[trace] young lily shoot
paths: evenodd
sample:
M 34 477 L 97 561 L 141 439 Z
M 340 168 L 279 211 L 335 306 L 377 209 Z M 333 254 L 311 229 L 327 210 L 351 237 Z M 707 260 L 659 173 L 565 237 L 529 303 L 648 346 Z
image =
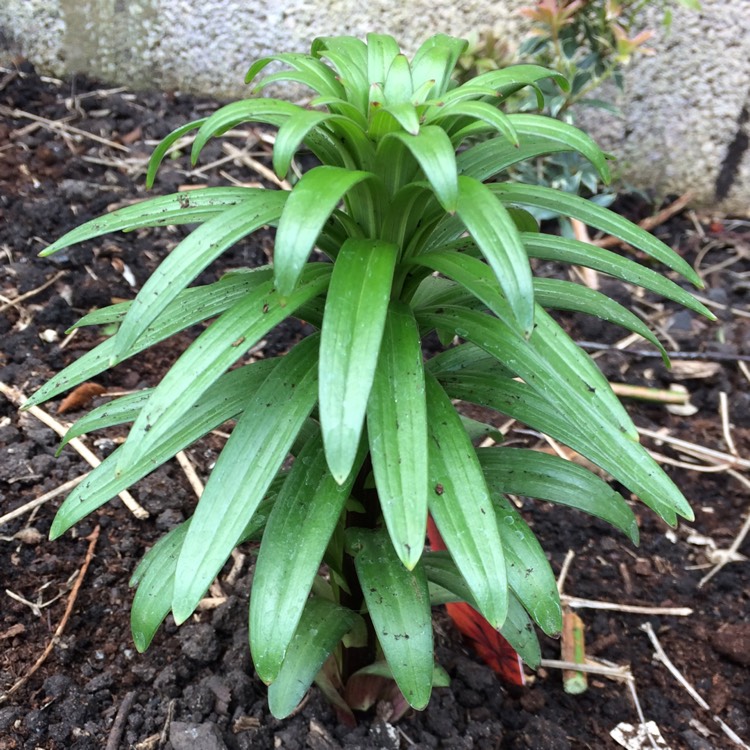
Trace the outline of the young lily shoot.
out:
M 569 85 L 558 73 L 530 64 L 483 73 L 458 85 L 453 75 L 467 42 L 444 35 L 430 37 L 409 60 L 390 36 L 371 34 L 364 41 L 348 36 L 316 38 L 309 54 L 285 53 L 258 60 L 246 74 L 253 95 L 176 130 L 155 149 L 146 178 L 150 185 L 169 149 L 193 130 L 192 162 L 197 162 L 207 142 L 246 122 L 274 129 L 273 169 L 292 189 L 231 186 L 186 191 L 127 206 L 69 232 L 44 251 L 45 256 L 106 233 L 181 224 L 191 229 L 133 299 L 87 314 L 76 326 L 105 326 L 110 336 L 44 385 L 29 403 L 46 401 L 185 329 L 202 329 L 155 388 L 122 397 L 85 415 L 64 439 L 127 422 L 129 437 L 73 490 L 55 516 L 50 536 L 56 537 L 218 426 L 230 433 L 191 518 L 170 531 L 147 553 L 133 575 L 132 633 L 138 650 L 146 650 L 160 624 L 170 613 L 179 625 L 189 619 L 236 547 L 250 542 L 257 551 L 249 609 L 249 645 L 257 674 L 268 685 L 271 710 L 277 718 L 291 714 L 314 681 L 345 717 L 374 704 L 367 687 L 377 683 L 400 709 L 426 707 L 433 687 L 448 679 L 434 659 L 431 606 L 464 601 L 500 633 L 532 669 L 541 659 L 534 627 L 555 635 L 563 622 L 555 581 L 544 551 L 508 494 L 571 506 L 606 521 L 637 544 L 638 524 L 628 502 L 598 475 L 556 456 L 504 445 L 490 422 L 511 418 L 572 448 L 672 525 L 693 515 L 683 495 L 638 442 L 638 432 L 601 371 L 555 320 L 556 309 L 589 314 L 624 327 L 666 352 L 649 328 L 634 314 L 602 293 L 559 279 L 534 278 L 535 260 L 588 267 L 672 300 L 712 319 L 710 311 L 658 268 L 702 286 L 693 268 L 661 241 L 604 207 L 549 187 L 510 182 L 505 175 L 526 160 L 565 151 L 580 154 L 608 181 L 607 159 L 590 137 L 570 125 L 534 113 L 505 114 L 504 103 L 522 89 Z M 196 285 L 197 277 L 239 241 L 270 225 L 275 233 L 272 265 L 228 272 L 215 283 Z M 640 251 L 637 258 L 543 232 L 534 210 L 552 211 L 612 235 Z M 279 357 L 256 359 L 247 353 L 287 317 L 305 320 L 316 331 Z M 265 96 L 267 87 L 286 83 L 313 93 L 303 105 Z M 313 165 L 299 177 L 291 165 L 302 148 Z M 488 425 L 468 417 L 464 404 L 483 406 Z M 438 354 L 422 342 L 436 333 L 444 345 Z M 428 517 L 432 528 L 439 545 L 426 545 Z M 501 444 L 477 447 L 489 433 Z

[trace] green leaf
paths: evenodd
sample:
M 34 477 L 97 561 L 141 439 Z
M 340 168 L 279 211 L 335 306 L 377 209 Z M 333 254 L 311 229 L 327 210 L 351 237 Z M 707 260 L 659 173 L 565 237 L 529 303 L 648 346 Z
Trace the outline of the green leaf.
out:
M 387 535 L 383 531 L 372 533 L 363 532 L 358 536 L 362 547 L 355 558 L 355 567 L 378 640 L 398 686 L 408 703 L 419 711 L 427 705 L 431 693 L 434 662 L 431 614 L 427 581 L 423 568 L 418 564 L 411 572 L 405 568 L 397 556 Z
M 495 274 L 523 334 L 527 337 L 531 332 L 534 320 L 534 311 L 532 277 L 527 255 L 513 219 L 494 196 L 489 188 L 473 178 L 461 176 L 459 180 L 459 199 L 457 213 L 480 249 Z
M 593 164 L 602 180 L 606 185 L 610 182 L 611 176 L 605 155 L 594 140 L 582 130 L 557 119 L 533 114 L 518 113 L 508 116 L 512 123 L 522 142 L 526 139 L 540 139 L 552 144 L 556 143 L 568 150 L 574 151 L 584 156 Z
M 486 89 L 492 89 L 499 98 L 504 99 L 527 85 L 532 85 L 537 92 L 538 107 L 543 107 L 543 98 L 540 90 L 536 82 L 551 78 L 566 92 L 569 88 L 569 84 L 565 76 L 543 66 L 522 64 L 509 66 L 503 69 L 490 71 L 474 78 L 443 96 L 443 100 L 447 103 L 456 99 L 465 98 L 476 98 L 478 93 L 483 96 Z
M 194 441 L 243 411 L 249 393 L 255 392 L 278 362 L 274 359 L 256 362 L 224 374 L 195 404 L 185 417 L 160 443 L 131 463 L 121 472 L 116 470 L 122 446 L 109 456 L 84 479 L 65 500 L 56 514 L 50 533 L 51 540 L 57 538 L 73 525 L 121 491 L 148 474 Z
M 290 297 L 282 301 L 269 282 L 259 285 L 222 315 L 188 347 L 160 382 L 151 398 L 132 427 L 128 440 L 122 448 L 118 466 L 122 470 L 139 455 L 144 455 L 178 425 L 190 408 L 218 377 L 245 354 L 266 333 L 295 312 L 298 306 L 319 295 L 327 287 L 330 276 L 330 266 L 326 264 L 312 264 L 307 267 L 301 284 Z
M 449 103 L 443 107 L 432 109 L 425 119 L 426 124 L 440 123 L 449 118 L 455 118 L 460 121 L 466 118 L 475 121 L 455 133 L 451 133 L 454 146 L 458 146 L 464 139 L 475 131 L 484 132 L 488 127 L 504 135 L 508 142 L 516 148 L 519 144 L 518 135 L 509 116 L 487 102 L 462 100 Z
M 503 202 L 507 202 L 547 209 L 571 218 L 577 218 L 588 225 L 617 237 L 633 246 L 679 273 L 699 288 L 703 288 L 704 284 L 691 266 L 665 244 L 641 228 L 610 210 L 578 196 L 542 186 L 505 183 L 494 183 L 489 187 Z
M 344 97 L 344 89 L 331 69 L 310 55 L 297 53 L 288 53 L 266 57 L 255 62 L 248 71 L 245 78 L 245 83 L 251 83 L 264 68 L 273 61 L 280 62 L 290 66 L 294 72 L 287 71 L 268 76 L 255 87 L 256 92 L 261 90 L 275 80 L 290 80 L 307 86 L 323 96 Z
M 457 158 L 458 167 L 460 172 L 484 182 L 505 171 L 510 167 L 533 158 L 561 152 L 577 152 L 589 159 L 595 166 L 606 183 L 609 179 L 609 172 L 604 155 L 593 140 L 577 128 L 547 117 L 515 114 L 509 116 L 519 137 L 519 146 L 514 146 L 506 140 L 498 138 L 488 139 L 474 145 L 459 154 Z
M 430 95 L 441 96 L 448 90 L 457 61 L 469 44 L 464 40 L 442 34 L 437 34 L 424 41 L 415 54 L 412 60 L 412 76 L 415 90 L 424 87 L 423 99 Z
M 262 268 L 249 273 L 226 276 L 217 283 L 193 289 L 184 290 L 138 340 L 130 351 L 122 357 L 121 361 L 190 326 L 221 313 L 243 298 L 259 285 L 270 278 L 270 269 Z M 108 368 L 113 357 L 115 340 L 111 337 L 86 353 L 45 384 L 27 402 L 27 406 L 38 404 L 97 375 Z M 99 317 L 100 312 L 85 317 L 78 325 L 86 321 L 91 323 Z M 118 305 L 105 309 L 118 316 L 123 308 Z M 108 321 L 110 314 L 105 312 L 103 323 Z M 129 307 L 131 303 L 122 303 Z
M 364 179 L 371 177 L 371 173 L 328 166 L 319 166 L 304 174 L 289 196 L 279 222 L 275 243 L 274 256 L 276 285 L 282 298 L 290 295 L 296 284 L 304 266 L 328 218 L 347 192 Z
M 284 662 L 276 680 L 269 686 L 268 693 L 269 707 L 275 718 L 282 719 L 290 715 L 300 702 L 330 654 L 346 633 L 352 628 L 358 617 L 354 612 L 319 597 L 312 597 L 307 603 L 295 635 L 288 649 Z
M 419 333 L 411 310 L 403 303 L 392 301 L 389 309 L 367 411 L 367 428 L 371 459 L 381 508 L 392 543 L 402 563 L 409 569 L 413 569 L 421 555 L 424 544 L 427 517 L 428 451 L 424 374 Z
M 127 206 L 87 222 L 67 233 L 42 251 L 39 256 L 46 257 L 66 247 L 109 233 L 148 227 L 176 225 L 187 223 L 201 223 L 222 213 L 228 208 L 254 200 L 257 190 L 253 188 L 229 187 L 225 188 L 208 188 L 157 197 Z
M 429 508 L 441 535 L 472 593 L 478 609 L 494 627 L 501 626 L 507 613 L 507 590 L 506 573 L 502 546 L 487 487 L 473 447 L 449 398 L 432 376 L 427 375 L 426 382 L 429 432 Z
M 541 656 L 539 644 L 531 621 L 526 611 L 513 592 L 509 590 L 507 616 L 499 631 L 526 663 L 534 669 L 540 664 Z M 443 596 L 443 603 L 454 601 L 464 601 L 476 609 L 476 604 L 467 585 L 447 551 L 433 551 L 424 553 L 422 560 L 428 579 L 432 583 L 439 585 L 444 592 L 450 592 L 448 597 Z
M 408 149 L 420 166 L 444 210 L 451 213 L 456 210 L 459 196 L 458 189 L 456 159 L 453 146 L 447 134 L 442 128 L 435 126 L 422 126 L 416 135 L 398 131 L 388 134 L 383 141 L 393 138 L 400 140 Z M 382 147 L 377 150 L 381 157 Z
M 536 233 L 523 233 L 522 238 L 529 257 L 582 265 L 606 273 L 629 283 L 635 284 L 676 302 L 712 320 L 717 319 L 710 311 L 690 294 L 673 282 L 657 272 L 642 266 L 634 261 L 602 248 L 576 240 Z
M 555 577 L 539 541 L 520 515 L 501 495 L 492 498 L 499 531 L 503 545 L 509 586 L 537 624 L 549 635 L 558 635 L 562 628 L 562 612 Z
M 494 374 L 476 373 L 465 370 L 457 377 L 450 375 L 441 376 L 441 380 L 450 396 L 489 407 L 518 420 L 564 443 L 599 466 L 637 495 L 670 525 L 676 524 L 676 512 L 691 521 L 693 517 L 691 509 L 680 491 L 641 445 L 625 437 L 606 420 L 600 420 L 595 412 L 583 411 L 590 419 L 582 428 L 576 424 L 577 410 L 571 407 L 551 408 L 548 400 L 536 393 L 527 385 L 510 380 L 500 380 Z
M 583 467 L 559 457 L 532 450 L 512 448 L 489 448 L 476 450 L 489 488 L 502 493 L 532 497 L 572 507 L 604 520 L 623 532 L 637 545 L 639 540 L 639 532 L 636 518 L 626 501 L 604 481 Z
M 146 179 L 145 184 L 149 190 L 153 185 L 158 168 L 171 147 L 181 138 L 188 133 L 193 130 L 200 127 L 205 122 L 207 118 L 202 118 L 186 124 L 176 129 L 163 139 L 155 149 L 150 158 L 148 164 Z
M 217 461 L 198 504 L 178 562 L 172 609 L 177 623 L 184 622 L 189 617 L 240 539 L 243 531 L 262 499 L 272 480 L 286 458 L 297 434 L 314 406 L 317 388 L 317 358 L 318 336 L 314 335 L 298 344 L 280 360 L 274 371 L 252 395 Z
M 65 434 L 58 449 L 57 454 L 73 439 L 89 432 L 134 421 L 137 416 L 152 394 L 154 389 L 145 389 L 138 392 L 119 397 L 94 409 L 76 421 Z
M 131 631 L 136 648 L 141 653 L 147 650 L 157 630 L 171 610 L 171 605 L 174 582 L 174 573 L 177 559 L 189 527 L 189 521 L 177 526 L 160 539 L 144 557 L 131 578 L 130 587 L 138 586 L 131 608 Z
M 321 336 L 320 363 L 320 418 L 328 465 L 337 482 L 342 483 L 350 473 L 358 447 L 378 358 L 385 322 L 398 249 L 396 245 L 375 240 L 359 240 L 349 239 L 342 247 L 335 264 L 327 297 Z
M 270 514 L 255 566 L 249 618 L 250 645 L 256 670 L 263 681 L 269 684 L 276 679 L 286 651 L 294 635 L 327 546 L 349 495 L 353 479 L 340 487 L 328 472 L 322 441 L 319 434 L 308 442 L 296 459 Z
M 536 312 L 536 329 L 528 341 L 521 338 L 499 319 L 476 311 L 454 307 L 446 307 L 432 313 L 422 312 L 417 319 L 439 329 L 448 329 L 486 350 L 504 364 L 510 368 L 562 414 L 566 413 L 583 435 L 597 424 L 604 424 L 621 435 L 637 442 L 638 434 L 627 413 L 612 392 L 608 382 L 590 359 L 540 307 Z
M 426 368 L 432 375 L 440 380 L 446 375 L 458 375 L 462 372 L 467 370 L 473 374 L 481 373 L 488 374 L 498 378 L 511 379 L 515 378 L 515 372 L 508 368 L 483 349 L 471 343 L 463 343 L 440 353 L 426 362 Z
M 324 112 L 302 110 L 283 123 L 279 129 L 273 147 L 273 170 L 280 179 L 284 179 L 288 172 L 293 157 L 309 132 L 321 124 L 337 116 Z
M 368 91 L 370 83 L 367 78 L 368 54 L 367 46 L 360 39 L 349 36 L 339 36 L 335 37 L 320 37 L 313 42 L 312 51 L 315 56 L 327 58 L 334 66 L 338 73 L 338 77 L 346 93 L 346 98 L 363 113 L 367 113 Z
M 399 55 L 400 51 L 397 41 L 390 35 L 369 33 L 366 38 L 367 40 L 367 52 L 368 56 L 367 71 L 368 79 L 370 83 L 378 83 L 384 86 L 386 79 L 386 75 L 391 67 L 394 59 Z
M 499 287 L 497 276 L 487 264 L 475 258 L 455 252 L 447 251 L 434 251 L 416 257 L 413 262 L 436 271 L 453 280 L 477 298 L 510 327 L 514 329 L 519 336 L 523 336 L 524 332 L 519 326 L 512 309 Z M 447 300 L 440 302 L 432 299 L 432 305 L 446 304 Z
M 416 136 L 420 131 L 420 124 L 419 115 L 414 105 L 409 102 L 399 102 L 401 103 L 390 104 L 384 107 L 380 112 L 391 116 L 409 135 Z
M 298 105 L 285 101 L 266 98 L 255 98 L 231 103 L 222 107 L 205 120 L 197 134 L 191 152 L 191 160 L 193 164 L 197 163 L 201 151 L 205 145 L 211 138 L 224 133 L 233 127 L 245 122 L 260 122 L 278 127 L 295 114 L 304 110 Z
M 669 367 L 669 358 L 665 349 L 646 324 L 624 307 L 606 295 L 582 285 L 557 279 L 534 279 L 535 300 L 543 307 L 547 309 L 566 310 L 586 313 L 625 328 L 641 336 L 656 346 L 661 352 L 665 365 Z
M 275 224 L 281 215 L 288 194 L 275 191 L 257 190 L 240 204 L 207 221 L 195 230 L 172 251 L 145 283 L 133 302 L 116 336 L 113 360 L 120 360 L 147 328 L 180 292 L 220 255 L 247 235 L 267 224 Z
M 393 59 L 388 69 L 384 84 L 384 93 L 387 104 L 391 105 L 403 103 L 411 103 L 413 88 L 411 71 L 411 67 L 407 57 L 402 54 L 397 54 Z

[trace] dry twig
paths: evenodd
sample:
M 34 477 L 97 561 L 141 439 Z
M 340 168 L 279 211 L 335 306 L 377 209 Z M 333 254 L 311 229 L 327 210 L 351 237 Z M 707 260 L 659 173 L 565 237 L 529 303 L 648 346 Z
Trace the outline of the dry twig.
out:
M 655 214 L 640 221 L 638 225 L 647 232 L 652 230 L 666 221 L 674 215 L 683 211 L 693 197 L 692 192 L 686 192 L 671 204 Z M 618 238 L 613 236 L 609 236 L 593 241 L 593 244 L 603 248 L 608 248 L 626 245 L 628 244 Z
M 638 428 L 639 433 L 643 436 L 649 437 L 653 439 L 673 446 L 688 454 L 701 459 L 708 463 L 724 465 L 725 464 L 730 467 L 740 468 L 745 470 L 750 469 L 750 460 L 712 449 L 645 428 Z
M 175 456 L 186 477 L 198 499 L 200 499 L 204 490 L 204 486 L 193 465 L 187 455 L 184 451 L 179 451 Z
M 616 603 L 597 600 L 593 600 L 571 596 L 563 595 L 561 599 L 565 605 L 575 609 L 578 608 L 583 608 L 614 611 L 633 614 L 645 614 L 679 616 L 688 616 L 694 613 L 692 609 L 685 607 L 658 607 L 620 604 Z
M 4 703 L 15 693 L 24 686 L 33 675 L 44 663 L 63 633 L 69 619 L 86 573 L 94 555 L 94 551 L 100 532 L 98 524 L 87 539 L 89 543 L 85 559 L 80 572 L 72 588 L 64 614 L 52 638 L 45 649 L 37 660 L 27 672 L 8 689 L 4 694 L 0 695 L 0 704 Z
M 126 720 L 134 702 L 136 695 L 136 691 L 129 691 L 126 695 L 121 703 L 110 731 L 105 750 L 118 750 L 125 727 Z
M 7 308 L 15 307 L 44 290 L 53 284 L 64 275 L 65 275 L 66 271 L 58 271 L 55 275 L 40 286 L 10 300 L 1 306 L 0 307 L 0 312 L 4 312 Z
M 56 120 L 52 120 L 15 108 L 10 108 L 0 104 L 0 113 L 4 116 L 16 119 L 27 119 L 42 126 L 44 128 L 66 135 L 76 135 L 127 153 L 131 152 L 129 148 L 121 144 L 111 140 L 72 126 L 62 121 Z
M 654 648 L 656 659 L 661 662 L 696 702 L 700 706 L 707 711 L 712 711 L 709 705 L 681 673 L 667 655 L 657 637 L 650 623 L 646 622 L 640 627 L 648 636 Z M 747 750 L 750 750 L 750 748 L 726 723 L 716 715 L 712 715 L 713 720 L 720 726 L 722 730 L 734 743 L 739 745 Z
M 67 428 L 53 417 L 37 406 L 30 406 L 27 411 L 62 437 L 66 434 Z M 118 494 L 123 502 L 136 518 L 142 520 L 149 517 L 148 511 L 140 505 L 136 501 L 129 492 L 124 490 Z M 74 449 L 94 468 L 101 464 L 101 460 L 86 446 L 77 438 L 72 438 L 68 444 Z M 27 399 L 19 390 L 8 386 L 0 381 L 0 392 L 18 407 L 23 407 Z
M 52 499 L 71 490 L 87 477 L 89 473 L 85 473 L 67 482 L 37 498 L 7 513 L 0 517 L 0 526 L 26 513 L 31 511 Z
M 747 535 L 750 531 L 750 512 L 748 512 L 741 528 L 730 547 L 725 550 L 714 550 L 713 555 L 713 559 L 718 559 L 716 565 L 698 582 L 698 588 L 701 588 L 727 564 L 731 562 L 743 561 L 747 559 L 738 553 L 739 548 Z M 740 474 L 732 469 L 728 469 L 727 472 L 731 476 L 750 488 L 750 481 Z

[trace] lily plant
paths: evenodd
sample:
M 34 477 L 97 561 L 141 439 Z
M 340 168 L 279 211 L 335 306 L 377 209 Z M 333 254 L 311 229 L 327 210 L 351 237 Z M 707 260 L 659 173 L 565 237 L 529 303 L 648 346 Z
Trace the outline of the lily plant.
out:
M 667 355 L 649 328 L 634 314 L 599 292 L 559 279 L 534 278 L 535 260 L 585 266 L 644 288 L 711 318 L 712 314 L 680 286 L 650 266 L 659 263 L 700 287 L 696 271 L 666 245 L 606 208 L 551 188 L 503 181 L 506 172 L 527 159 L 558 152 L 580 152 L 608 180 L 607 159 L 590 138 L 570 125 L 537 114 L 503 114 L 503 103 L 525 86 L 538 93 L 544 80 L 569 85 L 560 74 L 535 65 L 519 65 L 480 75 L 458 86 L 452 75 L 467 42 L 440 34 L 425 41 L 410 61 L 390 36 L 371 34 L 366 39 L 327 37 L 314 40 L 310 54 L 280 54 L 257 61 L 246 77 L 253 83 L 273 61 L 284 68 L 255 82 L 255 95 L 271 84 L 291 82 L 315 92 L 306 106 L 262 95 L 239 101 L 174 131 L 157 148 L 148 167 L 149 185 L 170 148 L 194 129 L 193 163 L 209 140 L 247 121 L 276 128 L 272 167 L 279 178 L 288 178 L 294 156 L 304 146 L 318 161 L 288 189 L 228 186 L 159 196 L 86 223 L 53 243 L 42 255 L 111 232 L 180 224 L 195 225 L 131 301 L 91 312 L 76 325 L 116 327 L 116 332 L 44 385 L 30 401 L 41 403 L 186 328 L 205 327 L 154 388 L 119 398 L 84 415 L 64 439 L 130 422 L 129 437 L 65 499 L 51 527 L 52 539 L 212 430 L 230 421 L 234 425 L 191 518 L 169 532 L 148 552 L 133 575 L 132 631 L 136 647 L 144 651 L 167 614 L 185 623 L 237 546 L 253 541 L 257 548 L 249 610 L 249 646 L 275 717 L 290 715 L 314 680 L 345 716 L 372 704 L 372 680 L 389 687 L 394 703 L 421 709 L 448 676 L 434 662 L 432 604 L 466 601 L 506 638 L 531 668 L 540 663 L 534 624 L 550 635 L 561 630 L 561 608 L 553 574 L 542 548 L 508 494 L 565 504 L 603 519 L 637 543 L 638 525 L 628 502 L 598 476 L 571 462 L 524 448 L 474 446 L 496 428 L 465 415 L 462 403 L 478 404 L 559 440 L 604 470 L 670 524 L 693 515 L 685 498 L 639 443 L 637 429 L 595 363 L 568 336 L 549 311 L 570 310 L 597 316 L 639 334 Z M 216 283 L 194 287 L 196 277 L 238 241 L 269 225 L 276 229 L 272 265 L 228 272 Z M 542 232 L 529 207 L 574 217 L 639 249 L 648 262 Z M 270 330 L 292 316 L 318 329 L 282 356 L 255 361 L 246 355 Z M 440 532 L 446 550 L 425 549 L 428 514 Z M 435 331 L 445 346 L 427 359 L 422 342 Z

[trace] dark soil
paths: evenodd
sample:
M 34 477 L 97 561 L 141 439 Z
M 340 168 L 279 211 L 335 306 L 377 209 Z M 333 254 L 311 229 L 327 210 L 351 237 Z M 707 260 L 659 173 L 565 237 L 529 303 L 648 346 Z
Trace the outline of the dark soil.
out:
M 501 748 L 545 750 L 619 747 L 609 733 L 620 722 L 639 722 L 627 685 L 594 675 L 582 696 L 566 695 L 557 669 L 540 669 L 520 692 L 509 690 L 460 643 L 444 613 L 435 611 L 439 660 L 452 676 L 451 688 L 436 689 L 429 708 L 391 725 L 385 716 L 363 716 L 356 730 L 343 727 L 315 689 L 294 717 L 279 722 L 268 714 L 264 687 L 253 674 L 247 647 L 246 614 L 254 551 L 249 547 L 234 583 L 220 580 L 220 606 L 200 613 L 179 630 L 167 622 L 146 654 L 137 654 L 129 632 L 129 576 L 144 553 L 161 534 L 192 513 L 195 497 L 177 463 L 169 463 L 132 490 L 151 517 L 139 521 L 116 499 L 55 543 L 46 539 L 60 497 L 0 526 L 0 697 L 27 674 L 54 636 L 95 526 L 102 528 L 94 555 L 63 631 L 45 662 L 18 691 L 0 701 L 0 748 L 196 748 L 200 750 L 252 748 Z M 186 234 L 182 227 L 108 237 L 42 260 L 35 256 L 45 245 L 82 221 L 144 196 L 144 163 L 155 142 L 175 127 L 213 110 L 218 104 L 184 96 L 109 91 L 81 78 L 63 82 L 39 79 L 27 65 L 0 71 L 0 379 L 28 394 L 100 339 L 90 328 L 67 340 L 64 331 L 83 314 L 114 299 L 131 298 L 162 257 Z M 731 562 L 700 588 L 711 546 L 729 548 L 748 511 L 748 487 L 724 471 L 704 473 L 666 466 L 696 508 L 696 521 L 672 532 L 646 508 L 636 505 L 643 540 L 638 550 L 604 524 L 561 508 L 527 501 L 522 508 L 558 571 L 568 550 L 576 551 L 564 589 L 569 595 L 633 605 L 691 607 L 694 614 L 682 617 L 583 609 L 589 656 L 631 667 L 644 716 L 655 723 L 672 749 L 737 748 L 713 719 L 716 714 L 740 736 L 750 741 L 750 578 L 746 561 Z M 605 290 L 642 308 L 658 325 L 670 348 L 701 353 L 691 370 L 666 371 L 658 359 L 620 352 L 603 354 L 598 360 L 611 380 L 664 387 L 676 381 L 687 387 L 699 412 L 686 418 L 669 413 L 662 404 L 630 403 L 636 423 L 717 450 L 727 451 L 719 415 L 719 392 L 727 393 L 734 442 L 739 455 L 750 457 L 750 393 L 737 359 L 750 355 L 748 306 L 750 239 L 747 223 L 703 220 L 686 213 L 656 231 L 692 262 L 699 257 L 720 320 L 715 327 L 684 311 L 633 295 L 623 284 L 606 281 Z M 51 430 L 0 397 L 0 516 L 86 472 L 87 467 L 69 447 L 56 459 L 57 438 Z M 185 345 L 185 337 L 123 364 L 96 380 L 111 393 L 154 384 Z M 155 190 L 169 193 L 182 184 L 224 184 L 223 169 L 242 182 L 261 178 L 231 160 L 201 173 L 189 173 L 185 156 L 165 163 Z M 651 622 L 667 654 L 711 707 L 703 710 L 658 661 L 641 625 Z M 222 268 L 264 263 L 272 237 L 263 235 L 239 246 L 222 260 Z M 577 339 L 615 342 L 622 333 L 590 320 L 567 321 Z M 259 357 L 278 353 L 306 332 L 302 324 L 290 324 L 262 347 Z M 268 164 L 268 148 L 252 129 L 230 142 Z M 188 452 L 204 478 L 220 445 L 205 441 Z M 91 436 L 87 442 L 101 457 L 112 450 L 121 433 Z M 202 165 L 225 156 L 219 141 L 206 149 Z M 543 640 L 544 658 L 560 659 L 558 641 Z M 633 203 L 622 208 L 636 220 L 652 209 Z M 79 130 L 125 146 L 125 151 L 89 138 Z M 678 457 L 668 446 L 649 444 L 663 454 Z M 54 415 L 59 401 L 44 405 Z

